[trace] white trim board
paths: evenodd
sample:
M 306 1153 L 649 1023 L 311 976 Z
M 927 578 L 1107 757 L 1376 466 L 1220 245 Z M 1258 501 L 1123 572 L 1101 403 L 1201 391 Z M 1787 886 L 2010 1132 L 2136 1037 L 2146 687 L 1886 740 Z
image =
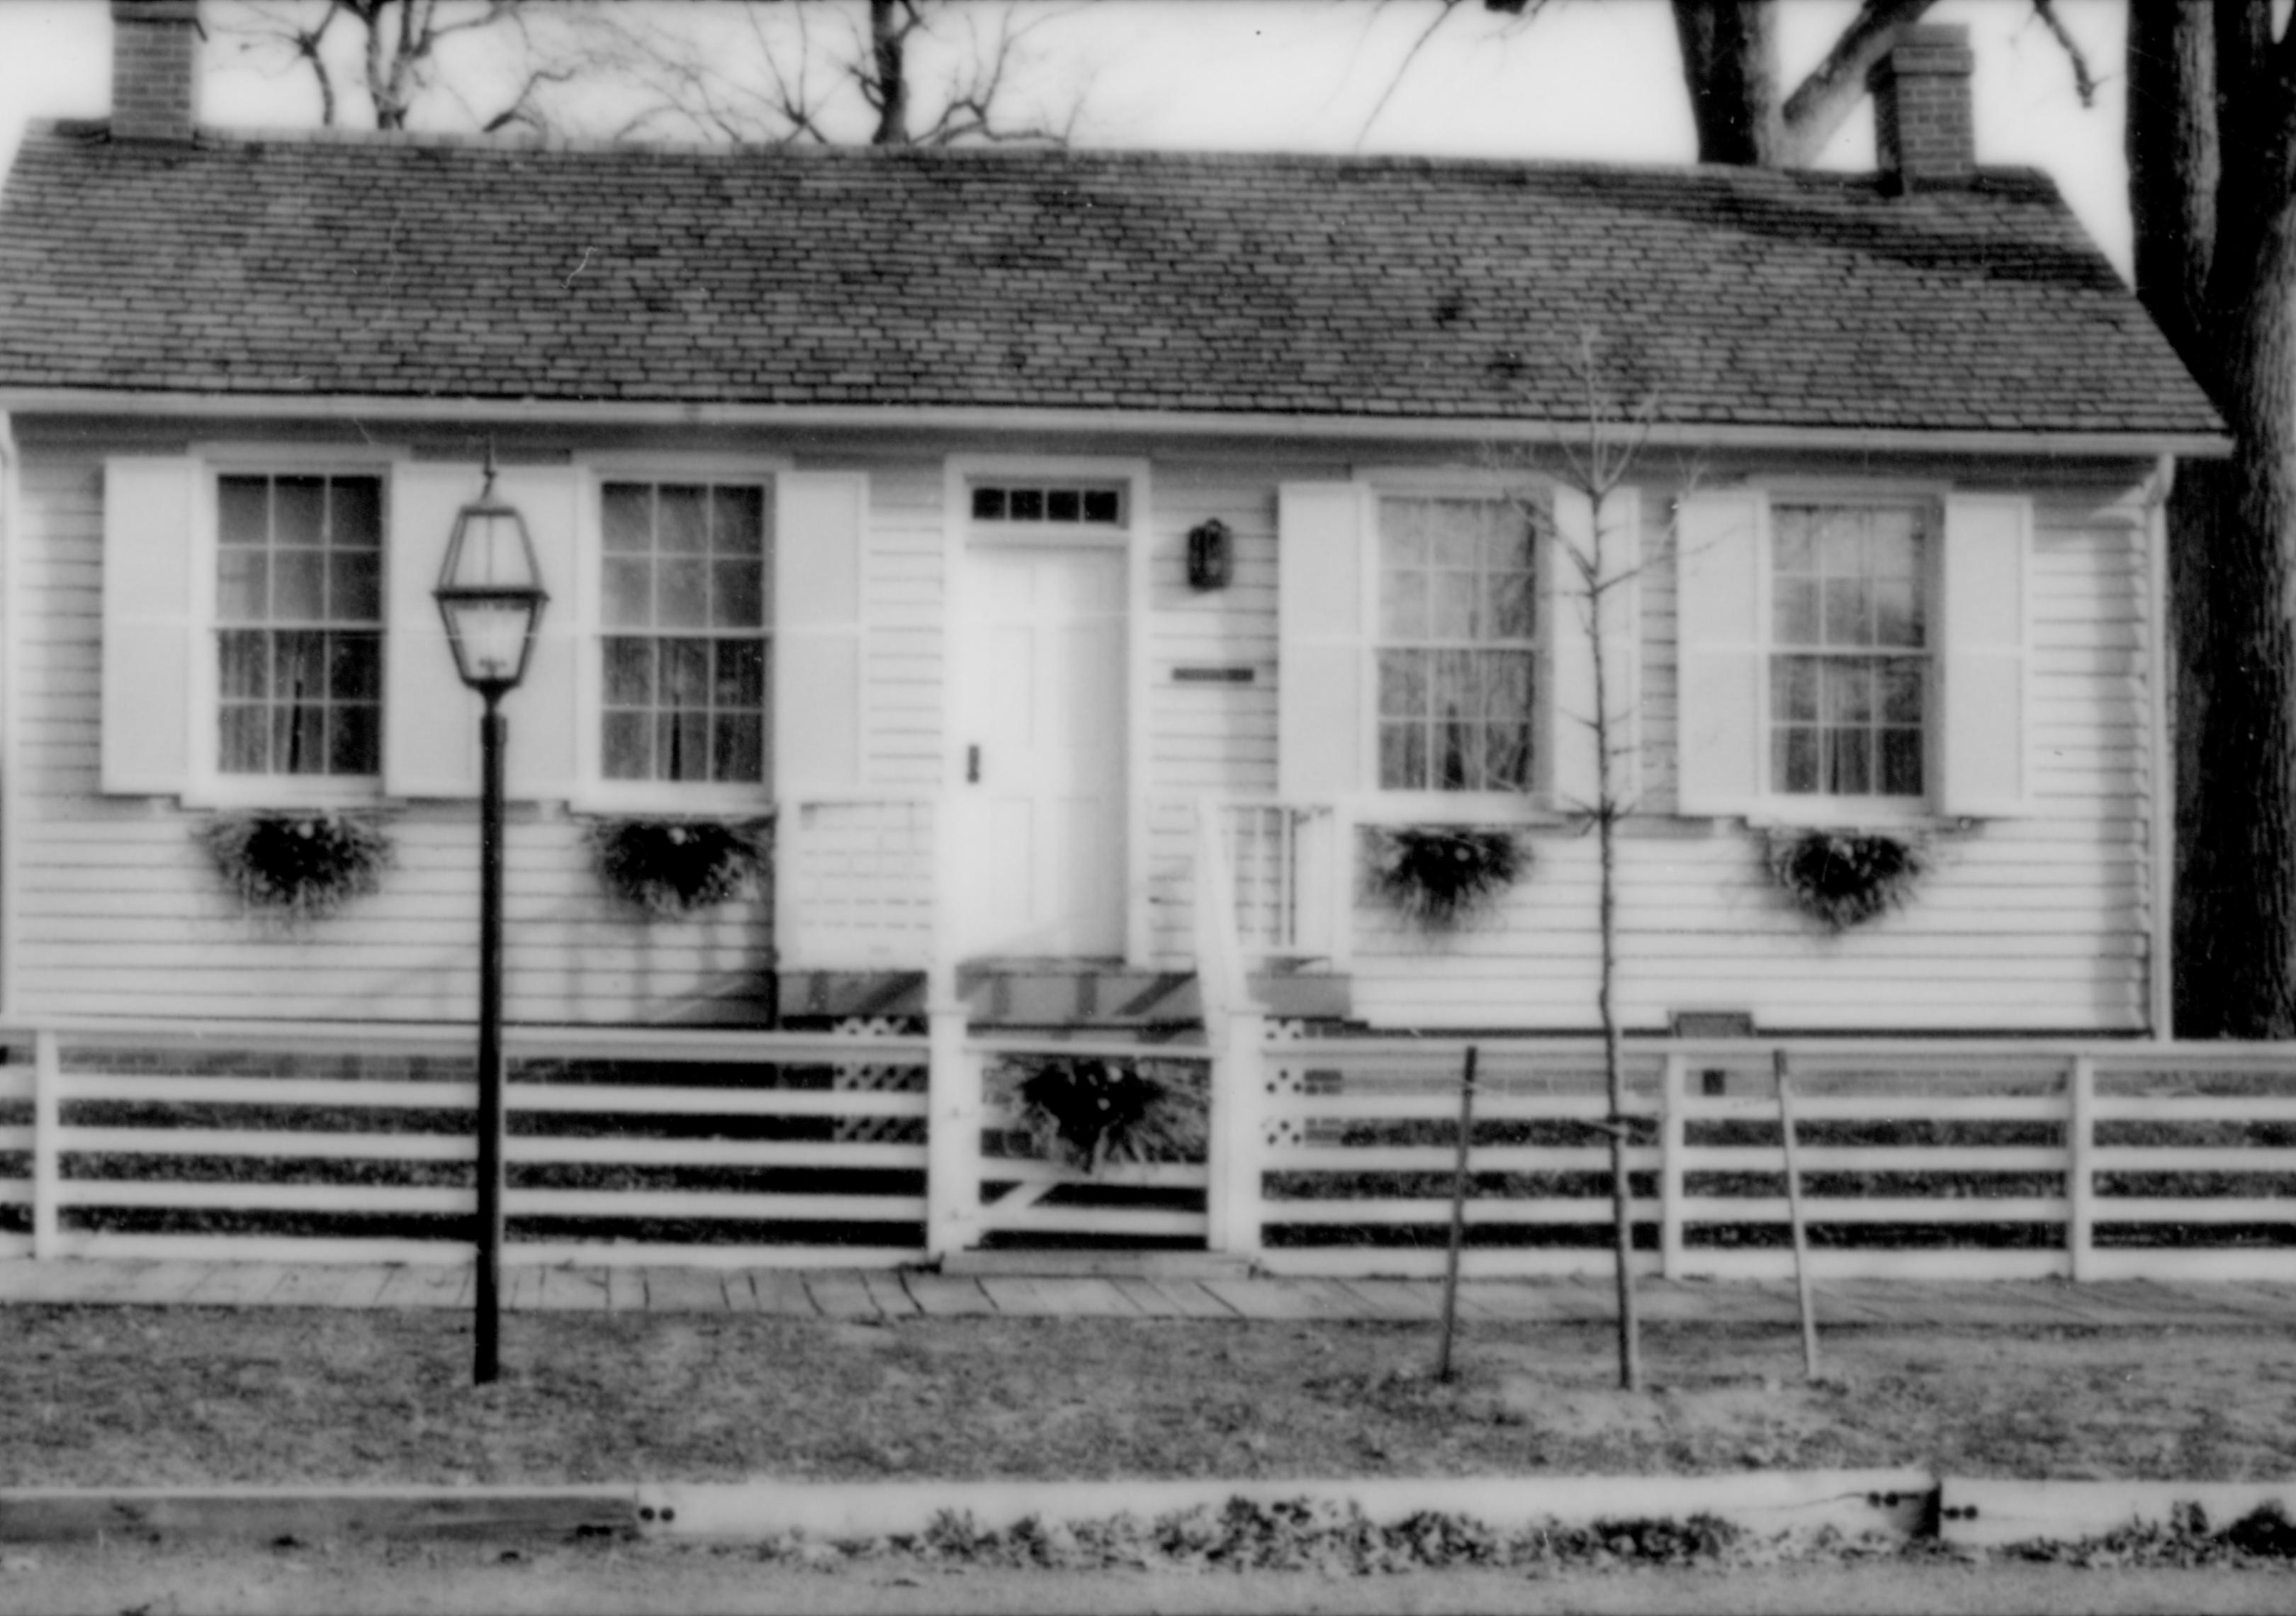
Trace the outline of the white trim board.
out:
M 0 390 L 0 412 L 222 419 L 299 418 L 309 420 L 636 425 L 716 425 L 804 428 L 931 428 L 959 431 L 1296 439 L 1568 443 L 1575 422 L 1506 417 L 1271 414 L 1046 407 L 1000 409 L 929 406 L 787 406 L 714 401 L 619 401 L 414 398 L 400 396 L 276 394 L 19 389 Z M 2226 435 L 2179 431 L 2097 432 L 1839 427 L 1790 423 L 1754 425 L 1658 422 L 1644 439 L 1653 446 L 2082 458 L 2226 457 L 2232 450 Z

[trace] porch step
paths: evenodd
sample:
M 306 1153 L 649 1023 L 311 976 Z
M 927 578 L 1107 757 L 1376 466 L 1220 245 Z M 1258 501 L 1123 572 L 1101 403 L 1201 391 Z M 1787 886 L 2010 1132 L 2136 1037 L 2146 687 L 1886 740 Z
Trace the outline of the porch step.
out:
M 1168 1279 L 1242 1279 L 1252 1276 L 1251 1264 L 1245 1259 L 1203 1251 L 1081 1250 L 1043 1249 L 971 1251 L 951 1253 L 941 1259 L 941 1271 L 950 1276 Z
M 1134 969 L 1112 964 L 982 962 L 961 967 L 957 982 L 975 1029 L 1085 1028 L 1149 1030 L 1193 1027 L 1202 1019 L 1195 973 Z M 922 972 L 848 971 L 792 971 L 780 975 L 780 1008 L 783 1017 L 916 1017 L 924 1012 L 924 980 Z M 1251 978 L 1255 992 L 1278 1019 L 1345 1020 L 1352 1011 L 1349 978 L 1332 973 L 1274 972 Z

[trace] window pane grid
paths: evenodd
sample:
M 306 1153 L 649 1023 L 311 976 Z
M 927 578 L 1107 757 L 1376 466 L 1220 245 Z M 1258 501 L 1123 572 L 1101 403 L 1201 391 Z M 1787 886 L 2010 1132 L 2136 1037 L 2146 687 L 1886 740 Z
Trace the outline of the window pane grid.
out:
M 1388 497 L 1380 500 L 1379 771 L 1384 790 L 1526 791 L 1532 783 L 1537 633 L 1534 524 L 1518 505 L 1501 500 Z
M 1923 512 L 1914 506 L 1859 507 L 1782 505 L 1774 512 L 1773 637 L 1777 649 L 1771 664 L 1772 784 L 1781 793 L 1849 796 L 1919 796 L 1923 791 L 1927 668 Z
M 765 717 L 768 702 L 767 582 L 764 489 L 754 484 L 611 483 L 603 492 L 605 619 L 612 632 L 603 640 L 603 772 L 608 779 L 760 784 L 765 778 Z
M 1120 484 L 979 484 L 972 488 L 972 516 L 978 521 L 1121 525 L 1123 504 Z
M 217 554 L 218 769 L 226 775 L 370 775 L 380 771 L 381 502 L 380 480 L 373 477 L 232 475 L 219 479 Z

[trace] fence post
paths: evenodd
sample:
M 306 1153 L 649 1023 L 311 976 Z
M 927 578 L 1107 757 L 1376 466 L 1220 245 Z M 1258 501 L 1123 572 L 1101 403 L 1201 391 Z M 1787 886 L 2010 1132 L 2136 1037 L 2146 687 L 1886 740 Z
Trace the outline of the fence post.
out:
M 1685 1152 L 1686 1130 L 1684 1109 L 1686 1098 L 1687 1061 L 1677 1051 L 1665 1055 L 1662 1070 L 1658 1142 L 1660 1159 L 1657 1186 L 1660 1202 L 1660 1248 L 1661 1277 L 1669 1281 L 1683 1278 Z
M 44 1260 L 60 1256 L 60 1191 L 61 1066 L 57 1036 L 51 1030 L 35 1034 L 35 1061 L 33 1077 L 32 1167 L 32 1236 L 34 1259 Z
M 2095 1147 L 2095 1072 L 2093 1058 L 2086 1054 L 2074 1055 L 2067 1086 L 2068 1221 L 2066 1242 L 2070 1276 L 2078 1284 L 2094 1279 Z
M 1353 800 L 1343 795 L 1334 802 L 1331 817 L 1331 846 L 1321 876 L 1329 908 L 1331 969 L 1343 976 L 1353 972 L 1355 940 L 1354 910 L 1357 826 Z
M 927 1254 L 937 1259 L 967 1249 L 975 1241 L 980 1184 L 980 1063 L 965 1047 L 969 1021 L 963 1003 L 935 1000 L 928 1005 Z
M 1214 1033 L 1208 1171 L 1208 1246 L 1213 1251 L 1250 1259 L 1257 1258 L 1261 1249 L 1263 1176 L 1266 1158 L 1267 1078 L 1267 1021 L 1256 1009 L 1231 1009 Z
M 927 1216 L 925 1236 L 928 1257 L 939 1259 L 967 1249 L 978 1240 L 980 1187 L 980 1136 L 983 1077 L 981 1062 L 967 1048 L 970 1016 L 958 983 L 957 898 L 961 857 L 955 813 L 948 793 L 943 792 L 929 807 L 928 835 L 932 862 L 928 964 L 925 988 L 928 1033 Z
M 807 924 L 803 810 L 799 802 L 784 800 L 776 804 L 773 823 L 773 928 L 776 968 L 811 964 L 813 952 L 805 932 Z

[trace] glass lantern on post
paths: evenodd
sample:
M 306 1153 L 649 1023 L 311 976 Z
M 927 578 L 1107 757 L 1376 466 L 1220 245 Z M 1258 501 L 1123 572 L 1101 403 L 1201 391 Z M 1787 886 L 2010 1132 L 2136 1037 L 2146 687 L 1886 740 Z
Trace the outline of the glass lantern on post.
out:
M 481 883 L 477 1078 L 479 1093 L 474 1383 L 489 1383 L 499 1375 L 500 1267 L 504 1232 L 502 994 L 504 762 L 507 736 L 499 701 L 525 677 L 546 597 L 529 534 L 519 512 L 494 493 L 495 468 L 490 449 L 481 494 L 458 513 L 435 593 L 460 678 L 482 697 Z

